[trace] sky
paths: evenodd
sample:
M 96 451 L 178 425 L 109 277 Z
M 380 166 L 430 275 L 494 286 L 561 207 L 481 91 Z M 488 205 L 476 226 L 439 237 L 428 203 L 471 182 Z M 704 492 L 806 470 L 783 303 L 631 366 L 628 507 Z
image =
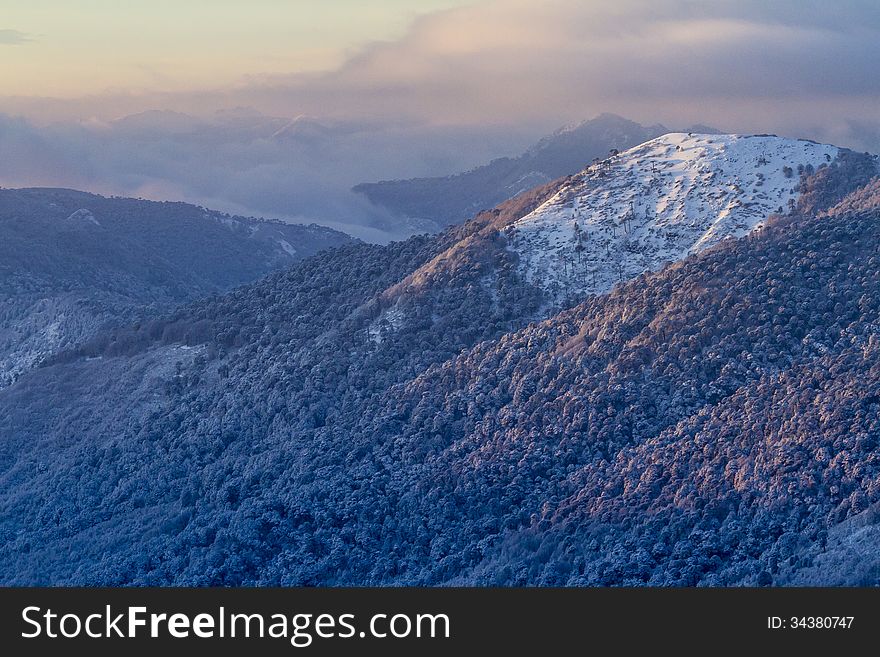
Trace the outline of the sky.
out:
M 59 185 L 110 193 L 185 200 L 233 211 L 345 226 L 375 225 L 381 218 L 348 190 L 353 184 L 371 180 L 453 173 L 499 156 L 517 154 L 543 134 L 609 111 L 643 123 L 682 126 L 701 123 L 729 132 L 767 132 L 814 139 L 863 150 L 880 151 L 880 3 L 875 0 L 475 0 L 150 0 L 0 0 L 0 182 L 2 186 Z
M 209 89 L 244 83 L 248 77 L 323 71 L 335 68 L 365 43 L 399 39 L 417 16 L 465 4 L 467 0 L 381 0 L 373 3 L 360 0 L 124 0 L 3 0 L 0 15 L 0 44 L 20 46 L 5 50 L 0 74 L 0 86 L 6 95 L 68 97 L 118 92 L 180 91 Z

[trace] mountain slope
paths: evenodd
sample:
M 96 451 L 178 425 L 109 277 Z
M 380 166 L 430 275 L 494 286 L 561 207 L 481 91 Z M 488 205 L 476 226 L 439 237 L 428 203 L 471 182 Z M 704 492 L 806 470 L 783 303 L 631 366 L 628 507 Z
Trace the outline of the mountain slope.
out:
M 671 133 L 597 163 L 572 179 L 550 200 L 509 227 L 506 233 L 529 279 L 557 295 L 607 292 L 614 284 L 715 245 L 724 239 L 741 237 L 762 225 L 772 213 L 783 214 L 796 207 L 801 176 L 835 161 L 841 152 L 837 147 L 770 136 L 706 135 Z
M 0 190 L 0 296 L 5 304 L 0 321 L 0 388 L 47 356 L 80 341 L 105 324 L 129 321 L 152 305 L 165 307 L 222 291 L 325 249 L 351 240 L 343 234 L 315 226 L 299 226 L 227 216 L 182 203 L 158 203 L 131 199 L 109 198 L 68 190 L 46 189 Z
M 484 166 L 453 176 L 365 183 L 355 186 L 353 190 L 364 195 L 372 202 L 405 216 L 433 221 L 439 227 L 461 222 L 481 211 L 492 207 L 527 190 L 555 179 L 581 170 L 594 158 L 607 156 L 611 149 L 624 150 L 668 131 L 661 126 L 646 127 L 611 114 L 605 114 L 573 127 L 563 129 L 543 139 L 521 156 L 514 158 L 499 158 Z
M 874 437 L 878 430 L 876 328 L 880 320 L 876 183 L 863 178 L 875 162 L 840 158 L 800 182 L 798 211 L 741 240 L 729 240 L 558 313 L 549 310 L 542 289 L 527 281 L 503 231 L 545 204 L 570 180 L 554 183 L 436 236 L 423 236 L 388 246 L 351 244 L 232 291 L 102 335 L 19 378 L 0 398 L 0 581 L 7 583 L 168 584 L 748 584 L 833 579 L 825 534 L 841 546 L 850 529 L 840 524 L 878 501 Z
M 738 238 L 761 227 L 770 216 L 780 212 L 810 214 L 821 212 L 857 188 L 866 185 L 878 171 L 876 157 L 806 141 L 760 136 L 670 134 L 594 164 L 579 174 L 558 179 L 476 218 L 471 235 L 418 269 L 384 295 L 385 307 L 393 308 L 399 325 L 406 303 L 426 290 L 429 297 L 457 276 L 470 275 L 469 285 L 482 288 L 495 300 L 501 281 L 513 275 L 491 263 L 500 262 L 513 269 L 520 291 L 536 300 L 526 319 L 535 320 L 581 301 L 586 295 L 607 292 L 614 285 L 715 245 L 727 238 Z M 495 313 L 492 300 L 480 312 Z

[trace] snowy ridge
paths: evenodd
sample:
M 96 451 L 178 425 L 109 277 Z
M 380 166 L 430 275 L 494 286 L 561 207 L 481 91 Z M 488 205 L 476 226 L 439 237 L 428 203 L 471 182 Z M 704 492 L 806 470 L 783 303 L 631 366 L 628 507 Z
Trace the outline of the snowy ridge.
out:
M 505 229 L 511 248 L 518 254 L 527 279 L 539 285 L 558 302 L 573 295 L 607 292 L 616 284 L 703 250 L 727 238 L 739 238 L 762 226 L 770 214 L 788 212 L 797 200 L 800 174 L 827 165 L 838 156 L 840 149 L 834 146 L 769 136 L 717 135 L 669 133 L 595 164 L 576 176 L 548 201 Z

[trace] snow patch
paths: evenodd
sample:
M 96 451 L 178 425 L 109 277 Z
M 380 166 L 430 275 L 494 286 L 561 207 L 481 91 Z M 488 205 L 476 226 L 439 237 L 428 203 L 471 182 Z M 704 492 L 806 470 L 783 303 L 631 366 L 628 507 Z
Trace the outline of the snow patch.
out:
M 377 344 L 381 344 L 383 337 L 383 333 L 389 331 L 397 331 L 402 327 L 405 320 L 405 314 L 403 310 L 399 308 L 399 301 L 391 307 L 382 311 L 376 319 L 371 322 L 367 329 L 370 340 Z
M 213 216 L 214 219 L 231 230 L 238 230 L 241 226 L 241 222 L 230 217 L 214 215 Z
M 90 210 L 83 208 L 71 213 L 65 220 L 70 223 L 89 224 L 99 226 L 101 225 Z
M 296 258 L 297 253 L 295 248 L 291 244 L 285 240 L 279 238 L 277 241 L 283 250 L 289 255 Z

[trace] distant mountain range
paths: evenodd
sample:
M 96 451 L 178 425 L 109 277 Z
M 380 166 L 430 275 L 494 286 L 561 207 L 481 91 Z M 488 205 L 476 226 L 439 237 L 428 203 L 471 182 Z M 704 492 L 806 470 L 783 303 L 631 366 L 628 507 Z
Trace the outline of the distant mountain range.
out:
M 293 225 L 232 216 L 181 203 L 159 203 L 133 199 L 111 198 L 62 189 L 0 189 L 0 295 L 4 305 L 0 319 L 0 388 L 60 349 L 69 348 L 101 328 L 124 322 L 248 282 L 329 247 L 352 241 L 347 235 L 322 227 Z
M 420 178 L 359 184 L 353 188 L 376 204 L 408 218 L 430 221 L 441 227 L 461 222 L 480 212 L 541 184 L 580 171 L 595 158 L 606 158 L 611 150 L 625 150 L 670 131 L 662 125 L 644 126 L 616 115 L 607 113 L 577 125 L 561 129 L 540 141 L 523 154 L 514 158 L 505 157 L 463 173 L 442 177 Z M 717 133 L 712 129 L 701 125 L 688 130 L 703 133 Z
M 5 584 L 270 585 L 662 585 L 877 584 L 880 520 L 877 449 L 880 432 L 880 183 L 876 158 L 825 145 L 773 137 L 676 133 L 662 136 L 528 191 L 443 232 L 380 246 L 352 241 L 231 290 L 103 330 L 45 359 L 0 392 L 0 582 Z M 72 211 L 71 220 L 91 231 L 89 214 Z

